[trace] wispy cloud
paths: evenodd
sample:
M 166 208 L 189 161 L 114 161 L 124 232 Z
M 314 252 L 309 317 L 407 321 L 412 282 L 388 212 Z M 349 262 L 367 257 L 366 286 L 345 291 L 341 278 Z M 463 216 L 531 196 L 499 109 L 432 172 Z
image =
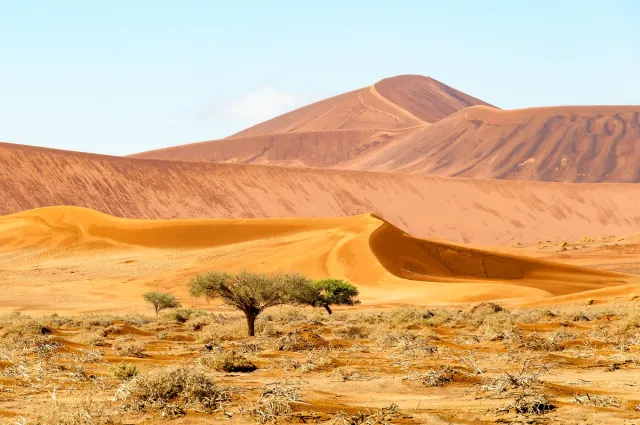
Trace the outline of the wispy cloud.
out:
M 284 92 L 271 87 L 260 87 L 249 92 L 229 102 L 220 109 L 220 114 L 221 118 L 234 121 L 241 122 L 257 123 L 272 118 L 288 111 L 302 106 L 308 102 L 308 96 Z

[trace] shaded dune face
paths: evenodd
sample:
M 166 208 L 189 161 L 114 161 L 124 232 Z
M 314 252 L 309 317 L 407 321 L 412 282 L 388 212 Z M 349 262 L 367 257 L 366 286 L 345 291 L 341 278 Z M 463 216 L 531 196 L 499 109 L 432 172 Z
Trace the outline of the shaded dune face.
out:
M 431 78 L 417 75 L 404 75 L 381 80 L 374 85 L 375 90 L 388 101 L 409 112 L 423 121 L 429 123 L 434 123 L 454 113 L 474 105 L 493 106 L 483 101 L 468 95 Z
M 466 247 L 415 238 L 403 232 L 392 225 L 386 222 L 371 233 L 370 244 L 372 252 L 380 263 L 389 273 L 404 279 L 441 282 L 476 281 L 490 281 L 511 282 L 516 285 L 541 289 L 553 295 L 565 295 L 619 285 L 627 282 L 627 278 L 623 274 L 552 263 L 519 256 L 501 254 L 487 250 Z

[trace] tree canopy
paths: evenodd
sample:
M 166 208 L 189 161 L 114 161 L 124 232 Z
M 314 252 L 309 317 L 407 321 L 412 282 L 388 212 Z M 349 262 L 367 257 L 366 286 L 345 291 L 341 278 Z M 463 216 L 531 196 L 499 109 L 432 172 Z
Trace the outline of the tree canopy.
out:
M 156 313 L 157 314 L 162 310 L 170 308 L 176 308 L 180 306 L 179 302 L 172 294 L 159 292 L 146 292 L 143 296 L 145 300 L 153 305 Z

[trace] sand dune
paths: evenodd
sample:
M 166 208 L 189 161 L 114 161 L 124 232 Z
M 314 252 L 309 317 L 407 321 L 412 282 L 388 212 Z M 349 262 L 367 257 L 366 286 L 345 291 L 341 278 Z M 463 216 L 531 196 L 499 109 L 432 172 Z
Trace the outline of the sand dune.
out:
M 401 76 L 383 80 L 366 90 L 369 96 L 383 101 L 389 108 L 410 114 L 415 120 L 396 119 L 395 125 L 380 115 L 364 113 L 358 109 L 346 108 L 357 117 L 358 126 L 326 121 L 317 126 L 314 107 L 324 111 L 330 105 L 342 105 L 342 97 L 334 98 L 298 110 L 239 133 L 240 137 L 180 146 L 133 155 L 140 158 L 330 168 L 475 178 L 570 182 L 640 182 L 640 149 L 635 148 L 640 142 L 640 106 L 562 106 L 503 111 L 426 77 Z M 332 111 L 322 119 L 348 120 L 342 112 Z M 295 120 L 296 125 L 281 125 L 287 119 Z M 357 92 L 352 92 L 344 99 L 353 99 Z M 336 131 L 331 127 L 351 130 Z M 362 99 L 361 106 L 369 104 Z
M 416 130 L 472 105 L 489 105 L 480 100 L 467 95 L 428 77 L 412 75 L 405 75 L 384 79 L 374 85 L 318 102 L 280 116 L 252 127 L 225 139 L 189 144 L 130 155 L 137 158 L 190 161 L 219 162 L 331 168 L 357 157 L 374 152 L 397 139 L 405 137 Z
M 349 168 L 461 177 L 576 182 L 640 182 L 640 149 L 635 148 L 640 142 L 640 106 L 580 107 L 556 107 L 506 111 L 476 105 L 426 128 L 421 129 L 404 138 L 397 138 L 389 148 L 375 153 L 368 152 L 340 166 Z
M 254 164 L 299 167 L 331 168 L 369 152 L 377 153 L 380 147 L 390 144 L 398 138 L 410 136 L 414 128 L 391 130 L 371 130 L 365 129 L 347 130 L 301 131 L 229 138 L 178 146 L 156 150 L 129 156 L 135 158 L 203 162 Z
M 585 185 L 510 181 L 454 179 L 371 172 L 271 167 L 252 165 L 218 164 L 145 160 L 78 153 L 0 143 L 0 191 L 3 197 L 0 213 L 7 214 L 45 206 L 70 205 L 92 208 L 115 216 L 134 218 L 248 218 L 271 217 L 339 217 L 372 212 L 417 237 L 435 237 L 457 242 L 491 245 L 519 242 L 524 243 L 546 240 L 569 240 L 627 233 L 640 222 L 640 207 L 635 200 L 640 196 L 640 186 L 620 184 Z
M 310 131 L 344 129 L 396 129 L 416 126 L 434 122 L 452 113 L 473 105 L 489 105 L 484 102 L 467 95 L 428 77 L 412 75 L 403 75 L 382 80 L 374 85 L 333 97 L 295 110 L 249 128 L 236 134 L 232 137 L 291 132 L 296 131 Z
M 113 217 L 88 209 L 73 207 L 49 207 L 0 217 L 0 279 L 3 288 L 0 305 L 13 309 L 72 311 L 103 310 L 141 306 L 140 295 L 151 287 L 175 292 L 187 303 L 196 302 L 187 296 L 185 284 L 195 273 L 212 269 L 239 270 L 248 268 L 268 272 L 283 270 L 298 271 L 316 278 L 333 276 L 349 279 L 358 285 L 367 305 L 383 305 L 406 302 L 432 304 L 493 299 L 532 299 L 612 287 L 630 282 L 630 276 L 550 263 L 416 238 L 369 214 L 343 218 L 323 219 L 313 218 L 230 220 L 132 220 Z
M 493 106 L 481 100 L 468 95 L 429 77 L 417 75 L 403 75 L 381 80 L 373 86 L 376 92 L 389 101 L 427 123 L 434 123 L 454 113 L 474 105 Z
M 87 207 L 116 216 L 134 218 L 249 218 L 272 217 L 340 217 L 372 212 L 417 237 L 434 237 L 456 242 L 492 245 L 518 242 L 525 243 L 548 239 L 571 240 L 615 234 L 625 234 L 640 223 L 640 205 L 635 201 L 640 195 L 640 186 L 632 184 L 596 185 L 557 184 L 531 182 L 454 179 L 371 172 L 145 160 L 78 153 L 0 143 L 0 214 L 7 214 L 45 206 L 68 205 Z

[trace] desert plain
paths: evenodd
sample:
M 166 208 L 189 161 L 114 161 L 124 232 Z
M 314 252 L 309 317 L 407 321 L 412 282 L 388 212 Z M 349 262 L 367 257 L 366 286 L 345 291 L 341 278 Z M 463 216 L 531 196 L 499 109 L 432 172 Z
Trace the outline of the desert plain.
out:
M 400 76 L 293 111 L 224 139 L 118 157 L 63 151 L 2 143 L 0 156 L 0 419 L 9 424 L 266 423 L 374 424 L 634 424 L 640 422 L 640 244 L 639 163 L 635 158 L 640 135 L 640 106 L 554 107 L 504 111 L 425 76 Z M 298 272 L 312 279 L 343 279 L 358 287 L 360 305 L 334 306 L 332 315 L 321 308 L 285 305 L 268 308 L 257 318 L 256 336 L 248 337 L 243 315 L 219 299 L 207 300 L 191 296 L 187 283 L 197 275 L 211 271 L 237 273 L 246 270 L 261 273 Z M 150 290 L 173 294 L 182 306 L 155 313 L 142 296 Z

